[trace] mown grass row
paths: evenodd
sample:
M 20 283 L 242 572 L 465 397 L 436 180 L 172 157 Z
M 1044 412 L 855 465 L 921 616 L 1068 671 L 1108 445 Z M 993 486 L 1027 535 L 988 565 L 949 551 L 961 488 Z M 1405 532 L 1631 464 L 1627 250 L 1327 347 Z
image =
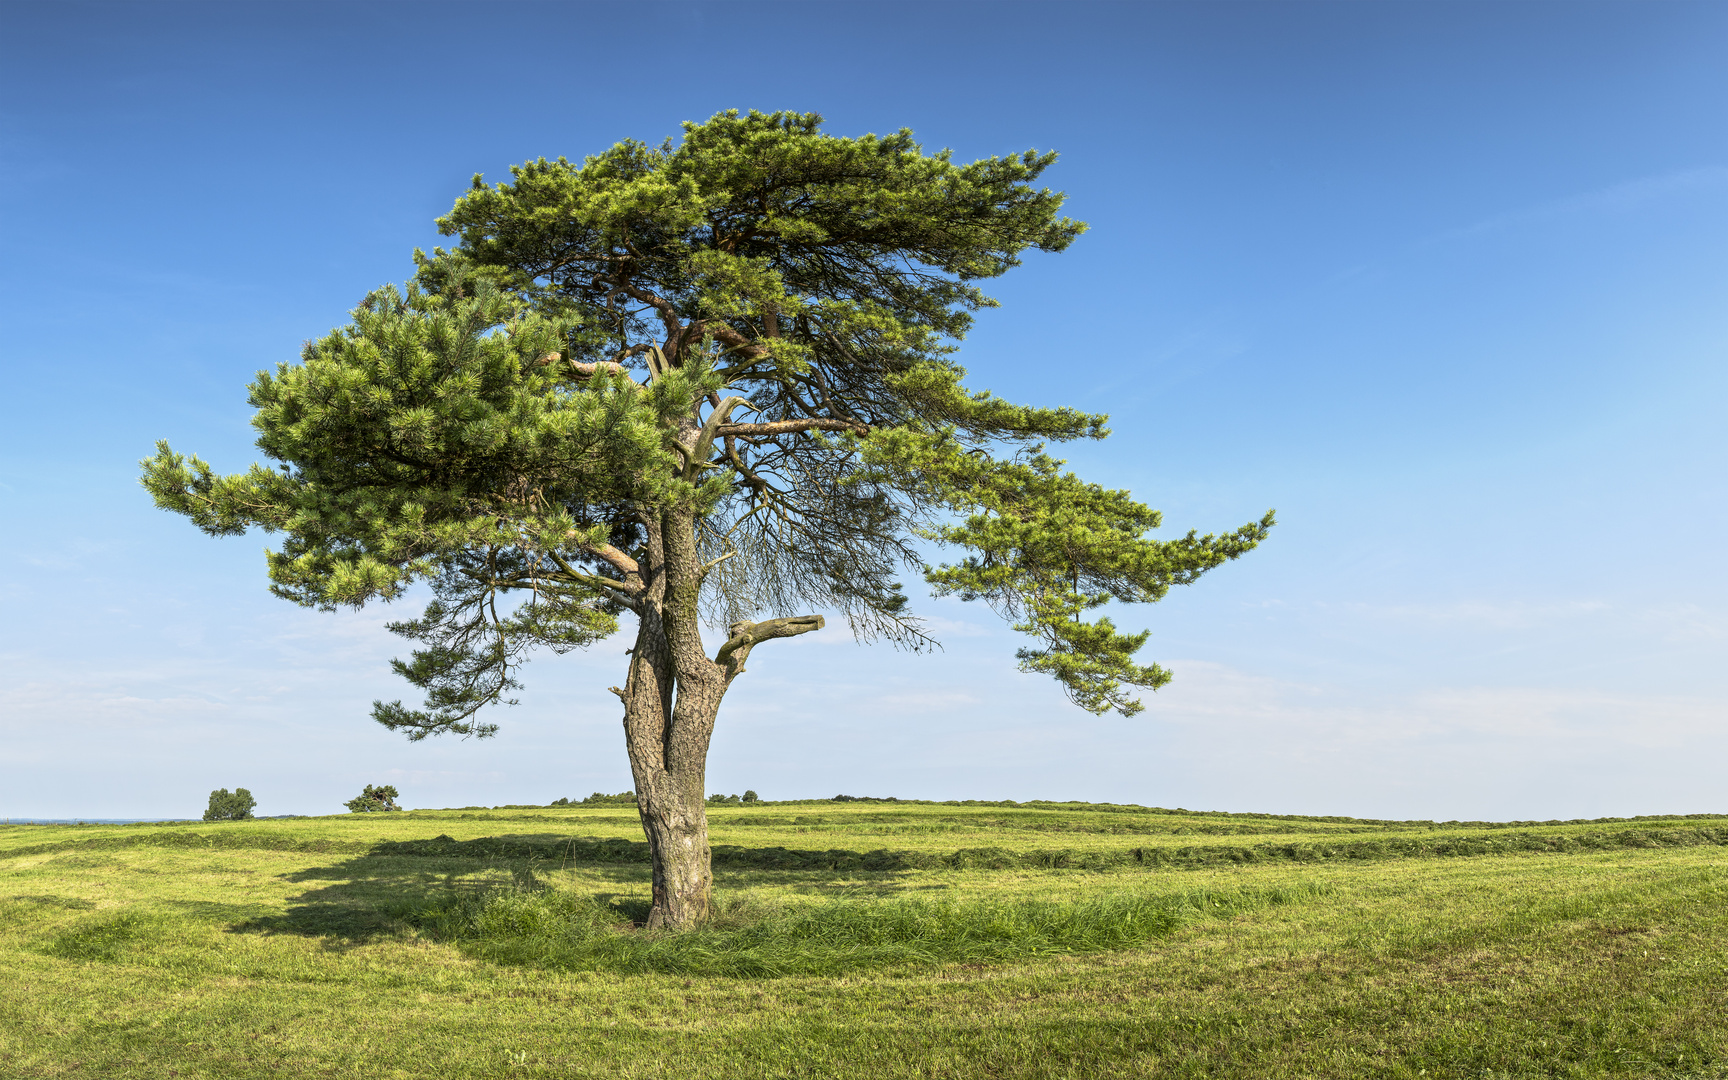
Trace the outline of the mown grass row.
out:
M 553 970 L 586 970 L 716 977 L 824 976 L 869 969 L 923 967 L 952 963 L 992 964 L 1062 954 L 1085 954 L 1132 948 L 1163 938 L 1195 918 L 1231 916 L 1248 910 L 1309 900 L 1330 892 L 1323 885 L 1201 890 L 1156 895 L 1125 892 L 1074 902 L 1027 900 L 885 899 L 850 896 L 799 905 L 778 904 L 750 895 L 720 899 L 707 926 L 679 934 L 657 934 L 634 929 L 647 904 L 553 888 L 452 892 L 430 904 L 398 910 L 397 915 L 435 940 L 455 944 L 470 956 L 496 963 Z M 61 950 L 101 949 L 106 938 L 88 929 Z
M 1220 844 L 1099 850 L 1045 849 L 1016 851 L 998 847 L 976 847 L 947 852 L 880 849 L 866 852 L 844 849 L 813 850 L 716 844 L 712 848 L 715 866 L 742 869 L 845 871 L 1083 869 L 1103 870 L 1136 867 L 1183 869 L 1279 862 L 1313 863 L 1393 859 L 1474 857 L 1528 853 L 1563 854 L 1620 849 L 1728 846 L 1728 826 L 1467 834 L 1249 844 Z M 585 837 L 554 841 L 531 841 L 492 837 L 460 841 L 448 836 L 406 841 L 355 841 L 300 837 L 257 830 L 219 828 L 201 831 L 173 830 L 130 836 L 109 836 L 29 846 L 2 853 L 11 857 L 77 850 L 107 850 L 137 847 L 262 850 L 347 854 L 381 857 L 539 861 L 560 864 L 647 864 L 651 857 L 644 841 Z

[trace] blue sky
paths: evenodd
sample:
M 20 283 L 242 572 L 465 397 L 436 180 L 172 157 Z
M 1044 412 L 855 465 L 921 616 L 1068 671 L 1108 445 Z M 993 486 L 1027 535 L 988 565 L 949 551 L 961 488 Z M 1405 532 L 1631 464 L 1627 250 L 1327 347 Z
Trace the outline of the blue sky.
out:
M 853 793 L 932 798 L 1072 798 L 1247 811 L 1489 820 L 1728 810 L 1728 581 L 1722 558 L 1728 513 L 1728 6 L 1717 3 L 1545 4 L 98 4 L 13 2 L 0 10 L 0 606 L 0 814 L 53 816 L 196 815 L 213 787 L 250 787 L 262 813 L 333 813 L 365 783 L 396 783 L 411 807 L 543 801 L 629 787 L 614 697 L 625 640 L 535 663 L 496 740 L 405 742 L 366 719 L 372 700 L 409 696 L 386 662 L 404 649 L 381 626 L 402 609 L 318 615 L 267 595 L 260 536 L 216 542 L 151 506 L 136 471 L 158 437 L 234 472 L 254 460 L 244 383 L 333 326 L 369 288 L 401 278 L 469 177 L 541 155 L 578 158 L 628 136 L 653 141 L 725 108 L 818 110 L 838 135 L 907 128 L 964 159 L 1037 147 L 1063 155 L 1046 177 L 1093 228 L 1063 255 L 1035 257 L 1005 279 L 961 355 L 975 385 L 1017 399 L 1110 412 L 1114 438 L 1070 454 L 1077 469 L 1163 509 L 1168 533 L 1231 528 L 1276 506 L 1281 523 L 1263 549 L 1121 622 L 1154 630 L 1144 654 L 1177 672 L 1139 718 L 1092 718 L 1013 664 L 1015 637 L 978 606 L 926 601 L 947 649 L 933 658 L 855 645 L 838 629 L 778 644 L 728 696 L 710 761 L 709 789 L 784 798 Z

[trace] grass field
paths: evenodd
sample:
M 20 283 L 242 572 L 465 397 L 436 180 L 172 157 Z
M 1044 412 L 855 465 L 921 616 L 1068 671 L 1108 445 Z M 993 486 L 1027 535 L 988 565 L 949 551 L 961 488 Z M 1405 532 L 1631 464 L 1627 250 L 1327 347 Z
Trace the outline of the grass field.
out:
M 704 931 L 662 939 L 632 929 L 648 899 L 646 851 L 629 807 L 437 811 L 215 824 L 0 827 L 0 1077 L 590 1077 L 621 1078 L 906 1077 L 1728 1077 L 1728 817 L 1511 824 L 1390 822 L 1195 813 L 1098 806 L 808 802 L 712 810 L 719 915 Z

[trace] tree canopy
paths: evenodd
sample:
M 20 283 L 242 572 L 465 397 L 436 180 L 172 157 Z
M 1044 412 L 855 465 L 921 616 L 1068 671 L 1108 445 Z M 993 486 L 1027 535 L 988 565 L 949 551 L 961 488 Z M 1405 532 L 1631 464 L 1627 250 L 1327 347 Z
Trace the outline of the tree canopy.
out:
M 374 718 L 409 735 L 493 733 L 475 714 L 518 688 L 519 665 L 535 647 L 562 653 L 608 636 L 633 615 L 638 637 L 621 697 L 644 825 L 655 840 L 656 805 L 701 806 L 701 771 L 720 698 L 757 644 L 822 627 L 827 612 L 845 617 L 855 634 L 919 649 L 931 642 L 900 583 L 919 572 L 936 593 L 986 601 L 1033 639 L 1018 655 L 1023 670 L 1053 675 L 1076 704 L 1094 713 L 1140 711 L 1132 689 L 1162 686 L 1169 672 L 1134 659 L 1148 634 L 1120 632 L 1099 607 L 1148 602 L 1255 547 L 1273 523 L 1270 515 L 1220 535 L 1151 539 L 1161 517 L 1128 494 L 1082 481 L 1046 452 L 1048 443 L 1106 437 L 1105 417 L 1068 408 L 1019 405 L 967 387 L 954 354 L 979 309 L 995 305 L 978 284 L 1018 266 L 1025 251 L 1062 252 L 1085 228 L 1060 214 L 1062 195 L 1035 185 L 1056 155 L 1031 151 L 964 164 L 920 148 L 909 132 L 847 139 L 824 134 L 817 114 L 734 112 L 686 126 L 678 143 L 623 142 L 580 163 L 542 159 L 514 168 L 510 183 L 474 185 L 437 224 L 457 245 L 416 256 L 414 280 L 368 294 L 349 322 L 251 383 L 259 450 L 273 463 L 226 477 L 160 443 L 143 476 L 157 502 L 217 536 L 261 526 L 284 537 L 268 560 L 273 592 L 302 605 L 329 608 L 397 598 L 419 580 L 433 593 L 423 614 L 391 625 L 419 646 L 394 668 L 426 693 L 423 708 L 379 702 Z M 700 625 L 725 627 L 724 641 L 709 658 Z M 953 560 L 926 566 L 927 551 L 953 551 Z
M 396 811 L 400 809 L 396 802 L 400 795 L 393 785 L 376 785 L 366 784 L 362 793 L 344 804 L 350 812 L 359 813 Z
M 225 789 L 216 789 L 210 793 L 206 809 L 203 815 L 203 821 L 238 820 L 252 819 L 256 801 L 247 788 L 238 788 L 232 793 Z

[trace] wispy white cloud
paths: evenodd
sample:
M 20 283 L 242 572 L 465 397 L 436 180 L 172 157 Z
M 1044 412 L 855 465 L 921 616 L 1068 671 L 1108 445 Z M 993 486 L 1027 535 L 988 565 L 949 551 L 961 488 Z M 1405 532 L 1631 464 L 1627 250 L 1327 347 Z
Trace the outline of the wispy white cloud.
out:
M 1633 614 L 1633 620 L 1639 628 L 1667 642 L 1721 640 L 1728 637 L 1728 612 L 1690 603 L 1675 603 L 1650 606 Z
M 86 569 L 92 560 L 112 555 L 127 548 L 130 542 L 121 538 L 94 539 L 75 537 L 56 544 L 51 551 L 43 549 L 21 555 L 18 561 L 24 565 L 46 570 L 67 571 Z
M 1432 238 L 1431 243 L 1484 234 L 1510 227 L 1577 215 L 1621 212 L 1680 194 L 1728 186 L 1728 166 L 1710 166 L 1638 178 L 1603 188 L 1492 216 L 1463 227 L 1444 232 Z
M 979 638 L 996 636 L 1000 631 L 994 626 L 978 622 L 927 615 L 923 617 L 926 629 L 939 640 L 946 638 Z
M 1516 743 L 1537 740 L 1556 750 L 1561 743 L 1609 743 L 1641 748 L 1679 747 L 1697 739 L 1728 737 L 1728 707 L 1713 698 L 1526 686 L 1437 686 L 1401 692 L 1383 692 L 1259 677 L 1206 661 L 1187 660 L 1178 662 L 1187 685 L 1179 700 L 1170 701 L 1162 719 L 1177 725 L 1214 727 L 1224 723 L 1258 739 L 1301 742 L 1310 752 L 1356 752 L 1395 745 L 1411 747 L 1442 741 L 1465 741 L 1512 752 Z
M 1357 602 L 1315 605 L 1334 612 L 1341 612 L 1375 624 L 1398 624 L 1408 628 L 1430 627 L 1490 631 L 1518 632 L 1566 625 L 1610 621 L 1622 631 L 1632 632 L 1641 637 L 1672 643 L 1712 641 L 1728 638 L 1728 613 L 1693 603 L 1629 605 L 1594 599 L 1536 601 L 1465 598 L 1441 602 L 1384 604 Z
M 875 697 L 874 702 L 882 707 L 895 710 L 903 714 L 918 713 L 945 712 L 959 706 L 969 706 L 979 703 L 981 699 L 976 695 L 964 692 L 950 691 L 925 690 L 923 691 L 886 694 Z
M 1383 605 L 1360 603 L 1337 605 L 1342 609 L 1369 619 L 1414 623 L 1462 625 L 1510 630 L 1518 630 L 1594 616 L 1611 610 L 1608 603 L 1595 600 L 1578 600 L 1542 603 L 1465 599 L 1440 603 Z

